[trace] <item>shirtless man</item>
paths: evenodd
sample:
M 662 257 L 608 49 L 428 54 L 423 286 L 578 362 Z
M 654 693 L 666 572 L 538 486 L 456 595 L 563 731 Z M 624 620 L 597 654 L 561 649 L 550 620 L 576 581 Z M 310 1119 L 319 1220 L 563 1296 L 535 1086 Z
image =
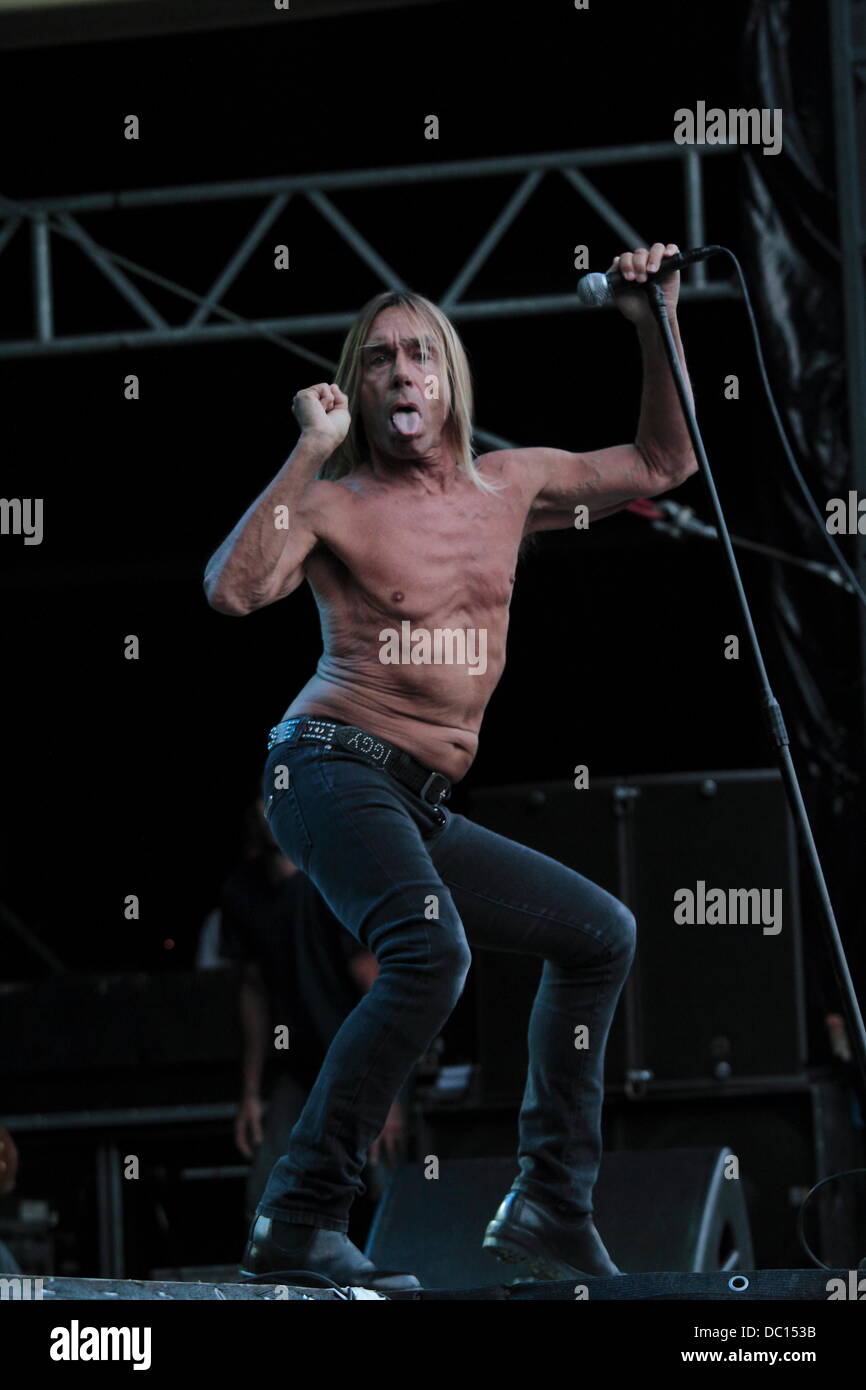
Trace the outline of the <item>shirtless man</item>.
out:
M 442 802 L 473 763 L 483 712 L 503 670 L 511 593 L 521 539 L 533 531 L 572 527 L 581 504 L 593 523 L 636 499 L 664 494 L 698 469 L 642 283 L 677 247 L 659 243 L 617 256 L 613 264 L 635 288 L 621 290 L 617 305 L 637 328 L 645 374 L 636 442 L 581 454 L 540 447 L 470 455 L 472 399 L 468 365 L 460 340 L 442 311 L 418 295 L 385 292 L 366 305 L 347 336 L 334 382 L 301 390 L 292 404 L 301 437 L 286 463 L 211 559 L 204 582 L 208 600 L 219 612 L 240 616 L 287 597 L 307 578 L 320 610 L 324 650 L 315 673 L 271 732 L 263 781 L 269 825 L 282 850 L 310 876 L 336 916 L 378 958 L 379 977 L 335 1037 L 285 1154 L 275 1165 L 258 1207 L 240 1272 L 244 1278 L 298 1283 L 298 1270 L 384 1291 L 420 1287 L 414 1275 L 377 1269 L 347 1237 L 348 1215 L 366 1157 L 412 1067 L 440 1031 L 460 997 L 474 945 L 540 955 L 545 963 L 529 1026 L 529 1065 L 519 1124 L 519 1173 L 486 1232 L 485 1247 L 545 1278 L 619 1274 L 592 1222 L 592 1195 L 600 1164 L 604 1052 L 613 1013 L 633 957 L 635 922 L 628 908 L 577 872 L 445 809 Z M 679 276 L 662 280 L 680 360 L 685 365 L 675 317 Z M 550 734 L 541 700 L 520 722 L 521 732 Z M 577 1049 L 574 1030 L 589 1029 L 589 1046 Z

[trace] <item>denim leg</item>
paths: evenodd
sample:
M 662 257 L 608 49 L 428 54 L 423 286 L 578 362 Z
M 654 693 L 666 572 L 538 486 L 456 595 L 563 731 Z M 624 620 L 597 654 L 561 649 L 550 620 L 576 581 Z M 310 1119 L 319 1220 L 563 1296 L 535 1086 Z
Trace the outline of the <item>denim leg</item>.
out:
M 309 1090 L 290 1074 L 276 1078 L 267 1101 L 267 1111 L 262 1142 L 255 1148 L 246 1183 L 246 1200 L 247 1218 L 251 1220 L 275 1162 L 285 1152 L 292 1130 L 304 1107 Z
M 519 1119 L 519 1175 L 513 1185 L 564 1213 L 591 1212 L 593 1191 L 601 1160 L 601 1120 L 605 1050 L 613 1015 L 635 953 L 635 919 L 626 906 L 582 875 L 552 859 L 449 812 L 448 823 L 432 847 L 433 863 L 450 889 L 470 945 L 542 956 L 545 964 L 529 1022 L 527 1079 Z
M 283 762 L 291 772 L 291 789 L 274 799 L 270 827 L 282 849 L 309 875 L 335 915 L 377 958 L 381 970 L 371 989 L 345 1019 L 333 1040 L 283 1157 L 275 1164 L 257 1209 L 263 1216 L 346 1231 L 351 1201 L 366 1190 L 361 1177 L 369 1146 L 383 1128 L 390 1106 L 416 1062 L 444 1026 L 461 993 L 472 957 L 450 892 L 433 867 L 425 840 L 437 827 L 432 810 L 380 769 L 316 746 L 275 749 L 268 762 L 265 791 L 274 764 Z

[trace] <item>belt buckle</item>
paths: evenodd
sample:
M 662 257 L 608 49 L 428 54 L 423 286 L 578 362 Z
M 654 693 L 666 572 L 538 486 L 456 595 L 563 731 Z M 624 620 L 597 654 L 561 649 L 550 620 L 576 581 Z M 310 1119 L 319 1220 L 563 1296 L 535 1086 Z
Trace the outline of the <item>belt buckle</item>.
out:
M 299 722 L 307 725 L 300 737 L 301 741 L 306 740 L 316 742 L 326 742 L 326 746 L 330 749 L 337 726 L 335 722 L 309 717 Z
M 449 796 L 448 780 L 444 775 L 434 771 L 430 773 L 419 793 L 422 800 L 433 803 L 435 798 L 428 798 L 427 793 L 430 788 L 437 780 L 444 784 L 436 796 L 434 801 L 440 801 L 445 799 Z

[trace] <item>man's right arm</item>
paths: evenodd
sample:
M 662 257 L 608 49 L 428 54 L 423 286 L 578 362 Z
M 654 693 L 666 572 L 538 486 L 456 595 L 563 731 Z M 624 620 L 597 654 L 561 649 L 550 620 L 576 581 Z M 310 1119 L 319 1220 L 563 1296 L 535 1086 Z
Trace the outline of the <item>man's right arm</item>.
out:
M 291 455 L 269 486 L 251 506 L 207 564 L 204 585 L 209 604 L 221 613 L 240 617 L 288 595 L 301 584 L 304 577 L 303 563 L 318 541 L 318 523 L 324 510 L 339 491 L 335 483 L 316 479 L 316 474 L 344 437 L 350 423 L 345 397 L 335 384 L 323 384 L 297 393 L 292 410 L 301 425 L 301 435 Z M 289 525 L 281 524 L 287 515 Z

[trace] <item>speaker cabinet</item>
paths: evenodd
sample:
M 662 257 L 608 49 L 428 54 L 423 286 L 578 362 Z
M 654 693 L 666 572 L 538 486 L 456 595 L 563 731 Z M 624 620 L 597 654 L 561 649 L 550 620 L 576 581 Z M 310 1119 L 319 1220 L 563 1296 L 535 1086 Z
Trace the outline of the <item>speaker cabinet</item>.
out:
M 594 1194 L 595 1223 L 613 1259 L 624 1273 L 664 1270 L 699 1272 L 752 1268 L 753 1256 L 748 1218 L 740 1182 L 725 1179 L 725 1149 L 681 1150 L 615 1153 L 607 1156 Z M 518 1173 L 514 1159 L 481 1158 L 441 1162 L 438 1179 L 427 1178 L 422 1164 L 408 1164 L 397 1171 L 381 1201 L 368 1238 L 366 1253 L 379 1267 L 412 1270 L 426 1287 L 463 1289 L 529 1277 L 512 1271 L 481 1248 L 485 1230 Z
M 638 926 L 636 958 L 617 1010 L 606 1053 L 606 1085 L 639 1090 L 660 1082 L 717 1082 L 803 1075 L 807 1053 L 795 837 L 780 775 L 774 769 L 595 780 L 588 790 L 575 790 L 569 782 L 480 789 L 470 796 L 469 814 L 487 827 L 570 865 L 626 903 L 634 912 Z M 541 971 L 539 959 L 477 950 L 475 960 L 479 1060 L 483 1093 L 490 1100 L 520 1099 L 527 1062 L 525 1027 Z M 713 918 L 711 890 L 718 890 L 726 921 L 677 921 L 691 892 L 698 917 Z

